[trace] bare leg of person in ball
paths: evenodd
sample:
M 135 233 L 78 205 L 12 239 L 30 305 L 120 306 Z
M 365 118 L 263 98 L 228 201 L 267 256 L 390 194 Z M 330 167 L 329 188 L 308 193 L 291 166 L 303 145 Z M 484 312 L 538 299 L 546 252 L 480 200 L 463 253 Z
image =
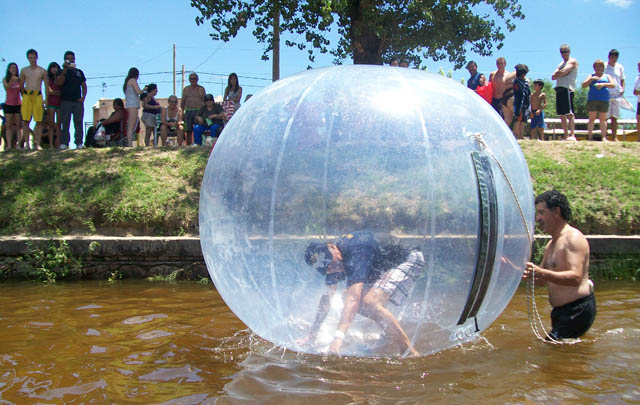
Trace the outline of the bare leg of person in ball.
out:
M 420 355 L 413 347 L 410 340 L 396 318 L 390 310 L 385 307 L 385 305 L 391 297 L 379 288 L 374 287 L 365 295 L 364 300 L 363 314 L 378 323 L 389 336 L 393 342 L 399 344 L 403 347 L 403 351 L 409 351 L 411 357 L 415 357 Z
M 315 341 L 319 330 L 327 315 L 330 309 L 332 299 L 337 289 L 337 283 L 344 279 L 344 270 L 341 253 L 335 244 L 331 243 L 325 243 L 326 251 L 331 257 L 331 261 L 325 268 L 322 264 L 319 267 L 325 276 L 325 281 L 327 289 L 321 298 L 319 303 L 314 322 L 307 336 L 295 342 L 300 345 L 306 345 Z M 305 261 L 311 266 L 315 265 L 317 261 L 316 255 L 324 250 L 323 245 L 311 244 L 307 249 L 305 253 Z
M 425 263 L 423 255 L 418 248 L 413 248 L 407 253 L 403 253 L 403 262 L 385 272 L 374 284 L 364 297 L 363 314 L 380 324 L 391 340 L 402 347 L 403 352 L 413 356 L 420 356 L 412 345 L 410 340 L 395 316 L 385 305 L 389 302 L 399 306 L 403 303 L 416 280 L 423 275 Z M 385 250 L 392 253 L 392 250 L 387 246 Z
M 348 287 L 344 298 L 344 306 L 342 311 L 341 318 L 334 336 L 334 338 L 329 348 L 329 352 L 336 354 L 339 353 L 346 333 L 354 319 L 360 308 L 364 284 L 365 283 L 359 282 Z

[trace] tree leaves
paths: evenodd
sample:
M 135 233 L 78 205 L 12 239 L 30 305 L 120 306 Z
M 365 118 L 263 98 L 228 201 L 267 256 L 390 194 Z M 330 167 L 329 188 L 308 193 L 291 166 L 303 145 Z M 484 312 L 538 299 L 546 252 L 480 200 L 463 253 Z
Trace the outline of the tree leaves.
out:
M 304 1 L 286 0 L 259 0 L 251 2 L 239 0 L 220 1 L 212 0 L 192 0 L 190 4 L 202 14 L 195 19 L 198 25 L 209 22 L 213 31 L 210 35 L 215 40 L 229 41 L 252 20 L 255 26 L 253 34 L 259 43 L 267 43 L 262 59 L 267 59 L 273 45 L 273 16 L 276 11 L 280 14 L 280 32 L 294 34 L 296 39 L 286 39 L 284 43 L 288 46 L 308 51 L 310 62 L 316 53 L 330 53 L 338 64 L 351 55 L 356 63 L 380 64 L 395 59 L 404 59 L 418 66 L 427 59 L 438 60 L 447 59 L 459 68 L 465 65 L 467 52 L 471 51 L 483 56 L 490 55 L 494 49 L 500 49 L 505 36 L 505 28 L 508 32 L 515 30 L 515 21 L 525 18 L 517 0 L 309 0 Z M 333 44 L 327 38 L 327 33 L 336 29 L 340 39 Z

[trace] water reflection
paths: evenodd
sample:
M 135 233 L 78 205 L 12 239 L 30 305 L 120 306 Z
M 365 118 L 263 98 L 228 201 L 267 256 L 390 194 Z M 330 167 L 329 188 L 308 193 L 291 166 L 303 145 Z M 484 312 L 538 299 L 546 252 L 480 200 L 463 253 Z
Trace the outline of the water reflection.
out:
M 593 328 L 579 344 L 556 346 L 538 343 L 529 330 L 524 290 L 519 291 L 503 315 L 473 344 L 417 359 L 348 359 L 295 353 L 278 348 L 252 335 L 226 307 L 212 287 L 193 284 L 154 284 L 142 282 L 127 282 L 114 285 L 95 283 L 78 283 L 49 286 L 25 283 L 3 285 L 0 300 L 0 403 L 76 402 L 89 403 L 154 403 L 175 404 L 210 403 L 353 403 L 488 402 L 495 403 L 640 402 L 638 385 L 640 329 L 640 286 L 636 283 L 600 283 L 598 292 L 598 317 Z M 546 309 L 544 297 L 540 294 L 538 306 Z M 548 311 L 542 314 L 548 324 Z

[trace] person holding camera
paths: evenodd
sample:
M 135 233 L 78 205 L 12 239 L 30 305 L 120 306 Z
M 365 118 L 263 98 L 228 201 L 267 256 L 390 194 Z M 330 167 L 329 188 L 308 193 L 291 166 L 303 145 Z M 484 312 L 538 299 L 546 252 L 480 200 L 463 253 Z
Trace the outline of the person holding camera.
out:
M 83 71 L 77 68 L 75 62 L 75 54 L 71 51 L 66 51 L 64 55 L 63 69 L 56 81 L 56 85 L 60 86 L 61 95 L 60 93 L 61 103 L 60 109 L 61 123 L 61 130 L 62 140 L 59 149 L 68 149 L 70 140 L 70 123 L 72 115 L 75 130 L 74 137 L 75 144 L 77 149 L 83 148 L 83 125 L 84 103 L 87 93 L 86 79 Z

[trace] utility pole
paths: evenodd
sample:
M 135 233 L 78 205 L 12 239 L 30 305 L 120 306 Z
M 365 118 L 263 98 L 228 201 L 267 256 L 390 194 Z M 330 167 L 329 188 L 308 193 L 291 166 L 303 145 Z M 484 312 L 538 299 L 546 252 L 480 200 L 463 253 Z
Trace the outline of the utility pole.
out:
M 275 0 L 273 4 L 274 7 L 273 12 L 273 36 L 272 63 L 272 82 L 278 81 L 280 76 L 279 71 L 279 58 L 280 38 L 279 21 L 280 11 L 279 4 L 278 0 Z
M 186 66 L 182 65 L 182 69 L 181 84 L 181 88 L 183 91 L 184 87 L 185 70 L 185 67 Z
M 176 95 L 176 46 L 177 45 L 173 44 L 173 93 L 171 94 Z

